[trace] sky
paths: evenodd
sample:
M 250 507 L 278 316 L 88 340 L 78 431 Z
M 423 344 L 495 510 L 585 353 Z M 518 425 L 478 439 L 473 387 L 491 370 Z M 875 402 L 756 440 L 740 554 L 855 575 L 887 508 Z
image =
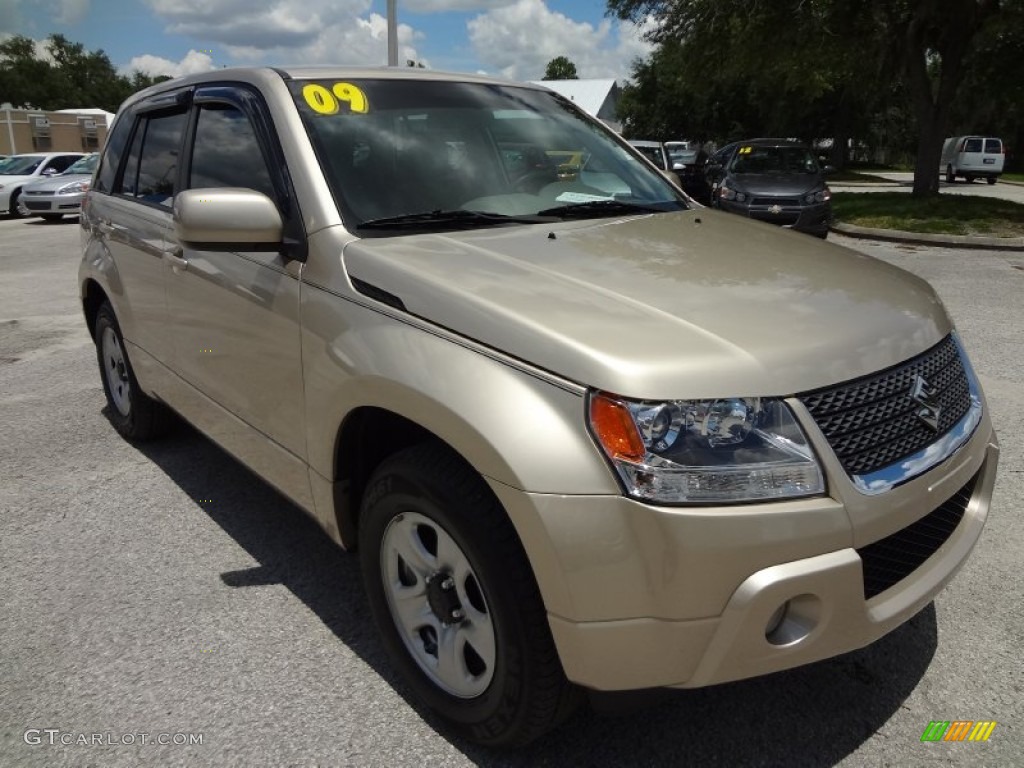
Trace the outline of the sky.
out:
M 326 64 L 383 65 L 387 63 L 386 0 L 0 0 L 0 38 L 19 33 L 39 41 L 56 32 L 92 51 L 102 49 L 120 71 L 175 76 L 228 66 Z M 652 50 L 642 39 L 643 27 L 606 17 L 604 0 L 397 0 L 399 60 L 415 60 L 433 69 L 486 74 L 518 80 L 541 80 L 548 62 L 559 55 L 571 59 L 580 78 L 613 78 L 623 84 L 629 77 L 631 62 Z

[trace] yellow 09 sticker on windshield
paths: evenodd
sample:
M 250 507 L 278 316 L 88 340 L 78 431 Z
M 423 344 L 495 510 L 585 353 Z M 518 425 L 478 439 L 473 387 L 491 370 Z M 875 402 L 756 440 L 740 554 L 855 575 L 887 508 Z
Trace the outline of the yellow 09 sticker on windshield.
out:
M 356 85 L 346 82 L 337 82 L 329 87 L 315 83 L 306 84 L 302 89 L 302 94 L 307 105 L 317 113 L 323 115 L 330 115 L 338 113 L 342 104 L 347 105 L 348 111 L 356 113 L 367 113 L 369 108 L 368 101 L 364 92 Z
M 748 146 L 744 146 L 739 149 L 738 154 L 750 154 L 752 150 L 752 147 Z

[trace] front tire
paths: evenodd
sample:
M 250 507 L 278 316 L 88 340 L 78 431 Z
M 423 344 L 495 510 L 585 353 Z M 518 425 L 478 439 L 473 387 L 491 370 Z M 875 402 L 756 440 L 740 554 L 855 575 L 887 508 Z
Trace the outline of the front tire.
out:
M 13 218 L 24 218 L 25 216 L 19 208 L 20 189 L 16 189 L 11 195 L 9 202 L 9 215 Z
M 580 700 L 580 692 L 566 680 L 550 632 L 546 614 L 529 562 L 510 520 L 486 484 L 462 459 L 437 442 L 411 447 L 385 460 L 374 473 L 365 494 L 360 517 L 359 545 L 362 571 L 372 612 L 390 657 L 419 700 L 451 726 L 478 743 L 490 745 L 521 745 L 533 740 L 565 719 Z
M 141 389 L 132 370 L 118 322 L 109 302 L 104 302 L 97 314 L 94 332 L 99 367 L 111 423 L 122 436 L 132 441 L 143 441 L 157 438 L 166 433 L 171 422 L 170 413 L 164 405 L 147 396 Z

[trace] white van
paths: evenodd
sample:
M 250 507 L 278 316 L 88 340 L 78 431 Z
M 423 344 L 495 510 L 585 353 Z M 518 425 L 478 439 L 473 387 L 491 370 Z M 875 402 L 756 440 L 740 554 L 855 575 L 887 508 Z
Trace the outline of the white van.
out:
M 945 139 L 940 166 L 940 173 L 944 173 L 947 183 L 954 183 L 957 176 L 964 177 L 968 183 L 973 182 L 975 178 L 985 178 L 989 184 L 995 184 L 998 177 L 1003 172 L 1005 151 L 1002 141 L 996 137 L 962 136 Z

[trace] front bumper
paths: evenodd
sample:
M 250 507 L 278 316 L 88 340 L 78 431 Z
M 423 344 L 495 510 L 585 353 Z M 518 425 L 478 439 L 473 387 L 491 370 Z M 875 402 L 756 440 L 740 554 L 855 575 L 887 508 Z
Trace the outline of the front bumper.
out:
M 620 497 L 533 495 L 491 482 L 522 536 L 548 610 L 550 627 L 568 678 L 596 690 L 625 690 L 650 687 L 697 687 L 756 676 L 809 663 L 860 648 L 885 635 L 924 608 L 962 566 L 978 539 L 987 516 L 998 462 L 997 440 L 986 415 L 969 442 L 937 468 L 874 498 L 861 495 L 834 461 L 824 460 L 831 496 L 775 503 L 724 507 L 654 507 Z M 902 579 L 870 599 L 865 597 L 864 557 L 870 544 L 888 539 L 897 542 L 909 526 L 955 499 L 966 487 L 961 518 L 946 540 Z M 767 631 L 782 606 L 786 612 L 775 632 Z
M 807 206 L 786 204 L 758 203 L 739 203 L 727 200 L 719 200 L 719 206 L 724 210 L 751 218 L 808 233 L 821 235 L 828 232 L 832 221 L 831 207 L 829 203 L 824 203 Z
M 40 194 L 34 194 L 24 191 L 18 201 L 23 214 L 28 215 L 44 215 L 55 214 L 78 215 L 81 209 L 81 204 L 85 193 L 78 193 L 70 195 Z

